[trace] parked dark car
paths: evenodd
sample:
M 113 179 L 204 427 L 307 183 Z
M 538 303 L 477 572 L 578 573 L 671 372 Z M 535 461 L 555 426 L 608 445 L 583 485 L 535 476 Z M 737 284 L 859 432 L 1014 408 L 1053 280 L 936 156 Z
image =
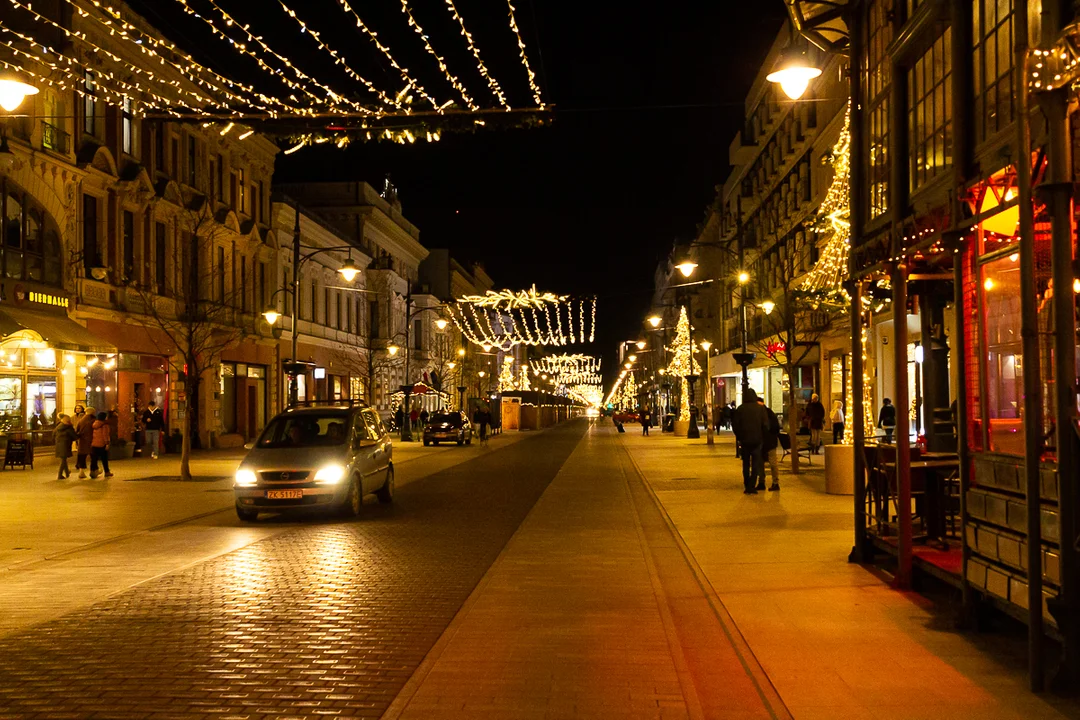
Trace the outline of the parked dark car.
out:
M 473 433 L 472 423 L 464 412 L 457 411 L 452 412 L 436 413 L 431 416 L 423 431 L 423 442 L 425 446 L 433 444 L 437 445 L 442 441 L 456 441 L 458 445 L 467 445 L 471 444 Z

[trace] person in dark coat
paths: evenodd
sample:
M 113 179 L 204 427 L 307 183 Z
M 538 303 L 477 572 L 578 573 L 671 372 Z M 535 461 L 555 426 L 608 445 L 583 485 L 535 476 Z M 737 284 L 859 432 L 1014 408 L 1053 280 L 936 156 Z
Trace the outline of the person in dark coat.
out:
M 419 415 L 420 425 L 421 429 L 427 425 L 429 414 L 427 410 L 423 408 Z
M 76 413 L 79 417 L 74 426 L 77 436 L 77 450 L 76 469 L 79 469 L 79 478 L 86 478 L 87 458 L 91 455 L 93 435 L 93 424 L 95 420 L 94 407 L 88 407 L 84 413 L 79 413 L 80 407 L 76 407 Z
M 896 408 L 892 404 L 891 399 L 885 398 L 879 413 L 877 426 L 885 431 L 885 440 L 886 444 L 891 444 L 896 422 Z
M 826 415 L 826 411 L 823 404 L 820 401 L 818 394 L 814 393 L 806 407 L 805 411 L 808 425 L 810 430 L 810 447 L 812 452 L 818 455 L 821 445 L 821 432 L 823 428 Z
M 76 440 L 76 432 L 69 415 L 62 414 L 54 431 L 55 449 L 55 455 L 59 460 L 58 474 L 57 479 L 62 480 L 70 476 L 70 471 L 68 467 L 68 460 L 72 455 L 72 445 Z
M 733 429 L 740 448 L 743 465 L 744 494 L 756 494 L 756 481 L 759 476 L 763 477 L 762 460 L 762 451 L 768 431 L 768 416 L 764 407 L 757 402 L 757 396 L 755 390 L 749 389 L 744 393 L 743 402 L 736 410 L 733 416 Z
M 164 417 L 162 411 L 157 406 L 155 400 L 150 400 L 146 408 L 143 412 L 141 418 L 146 437 L 147 444 L 150 448 L 152 458 L 157 459 L 160 442 L 160 434 L 164 427 Z
M 642 432 L 643 436 L 647 436 L 650 434 L 651 414 L 649 408 L 645 406 L 640 413 L 640 421 L 642 425 Z
M 763 399 L 759 397 L 758 401 L 765 410 L 768 418 L 768 427 L 762 447 L 763 460 L 756 490 L 765 490 L 765 461 L 767 461 L 771 471 L 772 483 L 767 490 L 772 491 L 780 491 L 778 452 L 779 438 L 781 430 L 778 418 L 774 411 L 764 404 Z

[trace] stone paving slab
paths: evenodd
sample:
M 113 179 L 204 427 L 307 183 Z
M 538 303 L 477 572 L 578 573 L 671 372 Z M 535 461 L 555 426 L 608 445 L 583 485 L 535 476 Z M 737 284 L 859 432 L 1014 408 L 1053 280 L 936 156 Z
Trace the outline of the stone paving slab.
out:
M 821 465 L 796 477 L 782 470 L 780 493 L 742 494 L 741 462 L 734 458 L 731 434 L 719 433 L 715 446 L 665 435 L 617 435 L 607 428 L 633 458 L 751 650 L 795 718 L 832 718 L 1008 720 L 1080 717 L 1080 704 L 1028 692 L 1023 652 L 988 635 L 962 634 L 952 630 L 925 597 L 894 591 L 870 569 L 845 562 L 853 540 L 853 498 L 825 494 Z
M 481 454 L 400 489 L 395 506 L 365 506 L 366 516 L 359 521 L 298 527 L 217 558 L 148 582 L 84 610 L 0 639 L 0 717 L 149 718 L 223 716 L 254 717 L 379 717 L 409 678 L 576 445 L 586 426 L 572 423 Z

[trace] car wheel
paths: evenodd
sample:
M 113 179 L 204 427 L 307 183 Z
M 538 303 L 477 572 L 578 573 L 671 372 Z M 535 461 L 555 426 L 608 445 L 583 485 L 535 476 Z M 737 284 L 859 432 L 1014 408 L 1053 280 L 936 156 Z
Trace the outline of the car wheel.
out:
M 350 482 L 346 497 L 341 509 L 342 513 L 345 517 L 356 517 L 360 515 L 363 503 L 363 495 L 359 476 L 353 476 Z
M 430 441 L 428 439 L 424 439 L 423 444 L 424 446 L 428 446 L 430 445 Z
M 253 522 L 257 520 L 259 514 L 258 510 L 247 509 L 236 506 L 236 514 L 241 521 L 248 522 Z
M 395 489 L 394 470 L 392 464 L 387 471 L 387 477 L 385 483 L 376 493 L 377 498 L 380 503 L 388 504 L 393 502 Z
M 460 446 L 464 444 L 465 440 L 464 432 L 462 432 L 459 436 L 457 443 Z

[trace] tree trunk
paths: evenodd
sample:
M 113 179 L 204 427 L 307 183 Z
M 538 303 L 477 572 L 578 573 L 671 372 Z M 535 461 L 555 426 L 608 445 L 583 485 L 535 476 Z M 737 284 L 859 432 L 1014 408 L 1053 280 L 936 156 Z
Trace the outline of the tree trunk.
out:
M 191 437 L 192 423 L 191 421 L 192 415 L 189 403 L 184 411 L 184 415 L 182 423 L 182 441 L 180 465 L 180 476 L 182 481 L 191 482 L 190 461 L 191 450 L 192 448 Z M 190 390 L 188 396 L 190 399 Z
M 789 387 L 787 412 L 788 418 L 788 432 L 791 444 L 791 450 L 790 454 L 791 462 L 791 472 L 796 475 L 799 474 L 799 467 L 798 438 L 797 432 L 799 427 L 799 420 L 797 416 L 797 408 L 798 408 L 794 385 L 794 366 L 789 364 L 785 369 L 788 376 Z

